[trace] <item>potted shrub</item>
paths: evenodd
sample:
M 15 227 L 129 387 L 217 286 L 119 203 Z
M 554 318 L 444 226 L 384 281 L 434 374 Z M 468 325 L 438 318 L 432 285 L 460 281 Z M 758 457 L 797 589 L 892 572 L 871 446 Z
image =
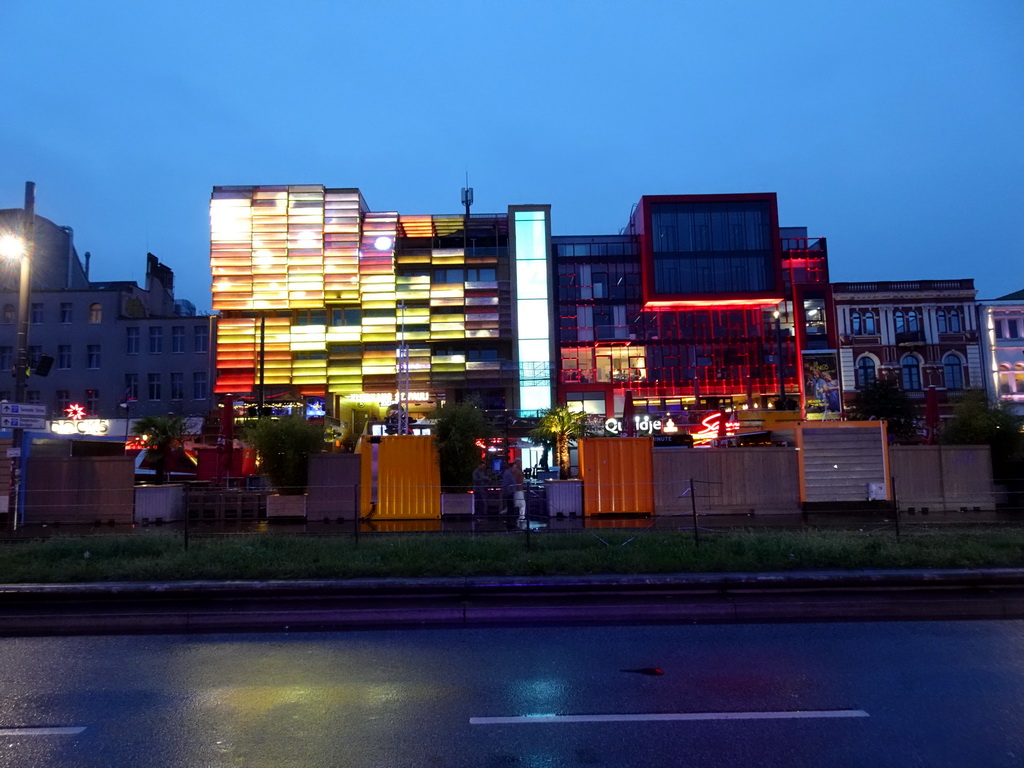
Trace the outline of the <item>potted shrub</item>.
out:
M 473 486 L 472 474 L 480 462 L 481 450 L 476 441 L 488 435 L 488 424 L 482 411 L 473 401 L 445 405 L 436 410 L 432 416 L 435 421 L 433 431 L 435 444 L 438 451 L 441 476 L 442 504 L 442 514 L 473 514 L 473 498 L 469 492 Z
M 530 433 L 531 439 L 553 446 L 560 479 L 547 481 L 546 485 L 549 514 L 560 516 L 575 516 L 581 514 L 583 509 L 581 480 L 571 479 L 571 469 L 570 448 L 572 443 L 593 433 L 587 414 L 581 410 L 575 410 L 563 404 L 541 411 L 538 426 Z
M 133 425 L 133 434 L 139 437 L 145 452 L 145 458 L 154 471 L 153 486 L 136 486 L 134 494 L 134 506 L 136 517 L 166 521 L 180 520 L 184 515 L 184 487 L 180 485 L 165 485 L 170 467 L 177 452 L 181 451 L 187 429 L 186 418 L 176 415 L 161 416 L 147 416 L 137 419 Z
M 322 426 L 308 422 L 302 416 L 292 416 L 280 419 L 262 418 L 245 430 L 245 440 L 256 452 L 259 471 L 266 479 L 275 492 L 267 498 L 267 518 L 305 516 L 305 496 L 308 480 L 308 461 L 310 454 L 318 453 L 324 449 L 324 432 Z

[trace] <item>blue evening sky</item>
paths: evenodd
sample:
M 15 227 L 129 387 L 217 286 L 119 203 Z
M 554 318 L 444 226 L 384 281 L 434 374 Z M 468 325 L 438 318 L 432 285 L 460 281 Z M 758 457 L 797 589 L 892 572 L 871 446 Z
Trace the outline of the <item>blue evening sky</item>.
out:
M 372 209 L 410 213 L 457 213 L 466 170 L 476 191 L 475 212 L 497 212 L 514 203 L 552 203 L 554 234 L 617 233 L 641 194 L 776 191 L 782 222 L 829 238 L 833 281 L 974 278 L 982 298 L 1024 288 L 1024 4 L 1018 0 L 779 0 L 461 2 L 194 0 L 157 1 L 0 0 L 0 208 L 21 207 L 25 180 L 37 182 L 37 213 L 75 230 L 77 248 L 93 253 L 93 279 L 142 279 L 148 250 L 176 270 L 178 295 L 209 309 L 208 200 L 213 185 L 314 183 L 361 187 Z

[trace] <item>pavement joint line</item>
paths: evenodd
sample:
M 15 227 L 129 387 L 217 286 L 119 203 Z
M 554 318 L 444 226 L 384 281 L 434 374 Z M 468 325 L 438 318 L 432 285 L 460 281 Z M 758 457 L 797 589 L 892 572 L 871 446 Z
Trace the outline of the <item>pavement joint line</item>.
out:
M 808 710 L 680 713 L 557 715 L 533 715 L 502 717 L 470 717 L 470 725 L 517 724 L 584 723 L 658 721 L 705 721 L 730 720 L 805 719 L 866 718 L 870 716 L 865 710 Z
M 0 736 L 42 736 L 65 735 L 74 735 L 82 733 L 87 729 L 83 726 L 55 727 L 30 727 L 4 728 L 0 728 Z

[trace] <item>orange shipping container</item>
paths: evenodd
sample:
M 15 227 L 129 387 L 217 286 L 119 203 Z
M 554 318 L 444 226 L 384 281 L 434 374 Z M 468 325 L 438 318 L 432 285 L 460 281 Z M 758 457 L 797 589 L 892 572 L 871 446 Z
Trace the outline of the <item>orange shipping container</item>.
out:
M 441 519 L 439 460 L 432 436 L 384 436 L 377 449 L 376 496 L 377 501 L 374 519 L 421 520 Z M 364 482 L 372 473 L 372 451 L 364 449 L 363 456 L 364 465 L 363 474 Z M 367 500 L 364 492 L 364 508 Z
M 590 438 L 579 441 L 579 457 L 580 477 L 583 482 L 584 512 L 585 516 L 605 514 L 654 514 L 653 463 L 653 438 L 627 438 L 619 437 L 614 438 Z

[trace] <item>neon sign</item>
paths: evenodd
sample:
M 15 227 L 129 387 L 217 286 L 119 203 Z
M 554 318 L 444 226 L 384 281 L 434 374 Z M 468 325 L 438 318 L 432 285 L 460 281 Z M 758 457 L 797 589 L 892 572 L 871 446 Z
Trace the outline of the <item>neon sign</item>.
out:
M 82 418 L 75 420 L 71 419 L 57 420 L 52 421 L 50 428 L 52 433 L 67 435 L 73 435 L 77 434 L 98 436 L 107 434 L 109 430 L 110 424 L 109 420 L 92 418 Z
M 647 415 L 637 415 L 633 417 L 634 423 L 634 430 L 637 435 L 674 434 L 680 432 L 680 426 L 669 416 L 663 421 L 657 418 L 653 419 Z M 719 437 L 719 424 L 722 414 L 716 411 L 709 414 L 701 421 L 699 427 L 688 429 L 684 426 L 682 431 L 689 431 L 695 441 L 706 441 Z M 620 435 L 623 430 L 623 421 L 617 418 L 608 418 L 604 424 L 605 431 L 612 435 Z M 737 421 L 725 421 L 725 427 L 726 435 L 732 435 L 739 431 L 741 424 Z
M 724 415 L 719 412 L 713 412 L 703 419 L 701 422 L 702 429 L 691 434 L 695 441 L 706 441 L 719 437 L 720 427 L 720 420 Z M 725 424 L 726 435 L 734 434 L 739 430 L 740 426 L 739 422 L 733 421 L 727 421 Z

